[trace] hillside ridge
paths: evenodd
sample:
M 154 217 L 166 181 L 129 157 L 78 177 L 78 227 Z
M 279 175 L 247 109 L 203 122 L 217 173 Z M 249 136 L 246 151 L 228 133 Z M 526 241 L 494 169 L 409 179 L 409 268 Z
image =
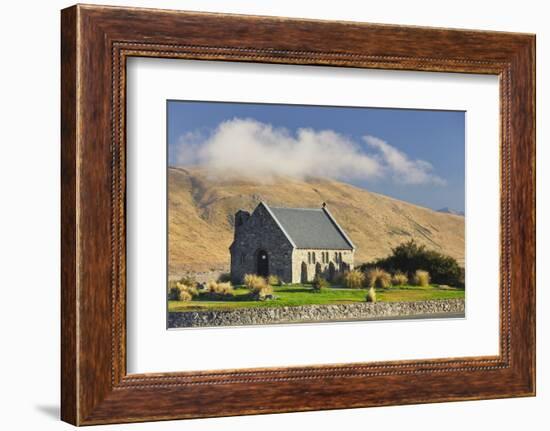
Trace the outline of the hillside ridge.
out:
M 197 271 L 227 270 L 229 263 L 229 246 L 233 238 L 234 214 L 239 209 L 252 211 L 262 199 L 271 206 L 306 208 L 317 208 L 325 201 L 332 214 L 357 247 L 356 264 L 388 255 L 393 247 L 412 238 L 428 247 L 456 258 L 460 264 L 464 264 L 464 217 L 436 211 L 330 179 L 311 178 L 302 180 L 287 178 L 278 178 L 270 182 L 263 183 L 238 177 L 222 178 L 212 176 L 202 168 L 192 167 L 168 167 L 169 275 Z

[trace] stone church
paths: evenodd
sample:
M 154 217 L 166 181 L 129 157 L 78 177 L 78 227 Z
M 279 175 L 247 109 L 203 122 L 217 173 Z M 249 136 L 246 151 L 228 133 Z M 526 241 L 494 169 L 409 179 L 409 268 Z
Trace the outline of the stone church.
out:
M 260 202 L 253 212 L 239 210 L 235 215 L 234 241 L 229 248 L 231 256 L 231 276 L 233 283 L 241 284 L 245 274 L 257 274 L 263 276 L 276 275 L 285 283 L 303 283 L 312 281 L 317 273 L 329 280 L 338 274 L 353 268 L 355 246 L 333 217 L 324 203 L 321 208 L 296 208 L 270 207 L 264 202 Z

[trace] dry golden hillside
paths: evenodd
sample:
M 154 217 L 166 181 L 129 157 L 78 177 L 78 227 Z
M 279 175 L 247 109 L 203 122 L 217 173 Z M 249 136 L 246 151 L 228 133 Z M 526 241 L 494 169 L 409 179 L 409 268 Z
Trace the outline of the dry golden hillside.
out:
M 319 179 L 301 181 L 287 178 L 264 184 L 240 179 L 216 179 L 208 176 L 206 172 L 198 168 L 171 168 L 168 175 L 169 227 L 169 273 L 174 274 L 191 271 L 227 270 L 229 263 L 229 253 L 228 248 L 232 241 L 234 213 L 239 209 L 252 210 L 262 200 L 273 206 L 302 207 L 318 207 L 325 201 L 331 212 L 356 245 L 356 264 L 388 255 L 393 247 L 412 238 L 428 247 L 456 258 L 462 265 L 464 261 L 465 245 L 464 217 L 435 211 L 364 190 L 338 181 Z

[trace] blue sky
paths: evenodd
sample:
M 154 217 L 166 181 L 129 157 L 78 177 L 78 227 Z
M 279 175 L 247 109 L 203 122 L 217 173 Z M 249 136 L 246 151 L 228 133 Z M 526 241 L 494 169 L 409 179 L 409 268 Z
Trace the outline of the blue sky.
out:
M 465 113 L 461 111 L 444 111 L 292 105 L 168 101 L 168 156 L 170 165 L 207 165 L 219 171 L 230 167 L 248 174 L 301 176 L 327 176 L 375 192 L 434 209 L 448 207 L 463 212 L 465 204 Z

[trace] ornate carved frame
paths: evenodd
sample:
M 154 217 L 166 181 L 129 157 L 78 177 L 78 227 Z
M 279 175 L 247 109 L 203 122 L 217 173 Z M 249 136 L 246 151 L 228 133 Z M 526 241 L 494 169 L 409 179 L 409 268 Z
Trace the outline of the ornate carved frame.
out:
M 535 35 L 262 17 L 78 5 L 62 11 L 61 43 L 62 47 L 62 347 L 62 419 L 76 425 L 330 409 L 535 395 Z M 130 375 L 126 374 L 125 327 L 125 136 L 126 58 L 134 56 L 369 68 L 492 74 L 500 76 L 501 136 L 501 208 L 500 355 L 492 357 L 443 358 L 434 360 L 341 364 L 336 365 Z

